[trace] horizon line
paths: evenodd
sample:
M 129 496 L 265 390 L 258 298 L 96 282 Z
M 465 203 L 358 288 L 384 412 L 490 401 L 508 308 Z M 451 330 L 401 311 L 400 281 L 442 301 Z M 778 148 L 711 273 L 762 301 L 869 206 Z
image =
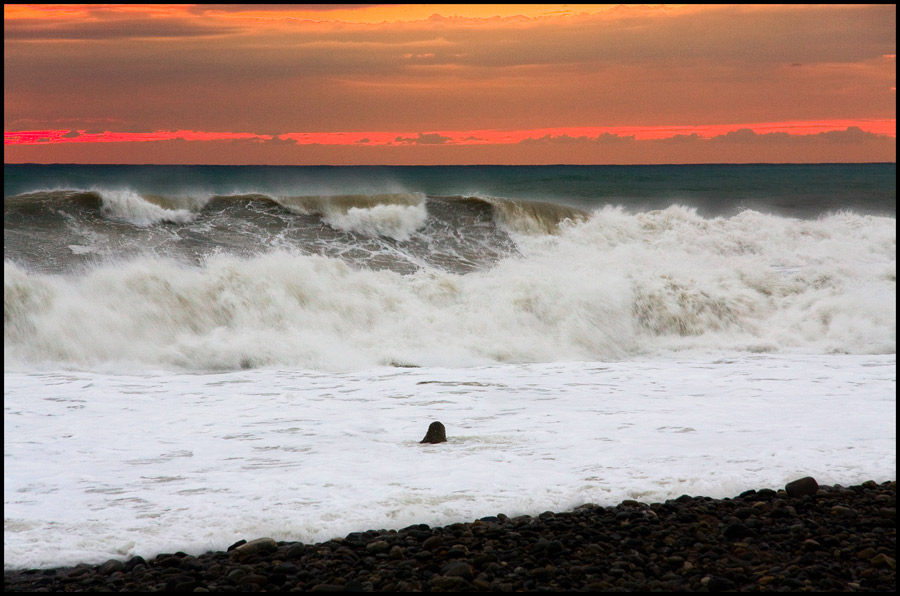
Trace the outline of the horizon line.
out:
M 588 164 L 576 163 L 526 163 L 518 164 L 482 163 L 460 164 L 456 163 L 434 164 L 284 164 L 249 163 L 245 164 L 187 163 L 88 163 L 66 162 L 5 162 L 4 166 L 146 166 L 173 167 L 268 167 L 279 168 L 302 167 L 326 167 L 359 168 L 382 167 L 388 168 L 403 167 L 429 168 L 434 167 L 622 167 L 645 166 L 749 166 L 762 165 L 785 166 L 853 165 L 896 165 L 897 161 L 863 161 L 857 162 L 847 161 L 807 162 L 647 162 L 627 164 L 605 163 Z

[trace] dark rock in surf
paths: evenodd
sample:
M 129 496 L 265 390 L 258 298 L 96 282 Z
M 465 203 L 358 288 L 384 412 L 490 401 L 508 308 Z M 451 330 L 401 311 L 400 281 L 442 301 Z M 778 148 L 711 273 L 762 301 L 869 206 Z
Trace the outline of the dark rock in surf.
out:
M 242 560 L 247 559 L 255 555 L 263 555 L 270 554 L 278 550 L 278 546 L 277 542 L 270 538 L 261 538 L 252 540 L 234 548 L 231 552 L 231 557 L 236 560 Z
M 437 421 L 431 423 L 425 436 L 420 443 L 426 443 L 435 444 L 447 441 L 445 427 L 441 422 Z
M 113 559 L 107 561 L 107 562 L 100 566 L 98 573 L 105 576 L 110 575 L 115 572 L 125 570 L 125 564 L 121 561 Z
M 236 548 L 243 545 L 247 543 L 247 540 L 242 539 L 227 548 L 227 552 L 230 552 Z
M 806 477 L 790 482 L 785 486 L 785 490 L 790 497 L 797 498 L 809 495 L 815 495 L 819 488 L 817 481 L 811 477 Z

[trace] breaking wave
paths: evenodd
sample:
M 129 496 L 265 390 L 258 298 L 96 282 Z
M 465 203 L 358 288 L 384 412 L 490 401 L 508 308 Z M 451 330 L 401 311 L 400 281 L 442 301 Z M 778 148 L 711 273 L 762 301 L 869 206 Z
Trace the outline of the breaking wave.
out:
M 342 207 L 324 216 L 326 226 L 363 235 L 354 246 L 370 246 L 379 256 L 406 249 L 409 268 L 371 266 L 374 252 L 364 259 L 349 259 L 342 252 L 313 254 L 277 248 L 247 255 L 211 252 L 193 263 L 158 254 L 99 262 L 73 273 L 38 272 L 7 258 L 4 264 L 5 366 L 9 369 L 60 366 L 75 369 L 133 369 L 230 370 L 252 367 L 294 367 L 342 371 L 377 366 L 464 366 L 498 363 L 620 359 L 670 353 L 728 351 L 875 354 L 896 352 L 896 219 L 841 212 L 805 221 L 746 210 L 732 217 L 703 218 L 693 209 L 678 206 L 635 214 L 609 207 L 587 214 L 553 215 L 554 233 L 498 232 L 493 219 L 496 203 L 479 199 L 451 198 Z M 456 234 L 464 238 L 441 258 L 428 256 L 429 242 Z M 461 269 L 467 250 L 480 254 L 497 248 L 491 259 Z M 514 242 L 513 250 L 497 250 L 501 238 Z M 423 223 L 422 209 L 429 204 L 428 221 Z M 495 235 L 479 235 L 482 226 Z

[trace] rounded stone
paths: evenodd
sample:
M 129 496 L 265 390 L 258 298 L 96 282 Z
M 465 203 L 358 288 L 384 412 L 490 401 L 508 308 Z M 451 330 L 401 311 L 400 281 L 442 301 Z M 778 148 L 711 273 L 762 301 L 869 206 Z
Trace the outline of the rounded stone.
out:
M 790 497 L 797 498 L 809 495 L 816 495 L 819 488 L 817 481 L 811 477 L 804 477 L 790 482 L 785 486 L 785 490 Z
M 434 444 L 448 441 L 447 440 L 446 433 L 444 425 L 439 420 L 431 423 L 424 438 L 420 443 L 427 443 Z

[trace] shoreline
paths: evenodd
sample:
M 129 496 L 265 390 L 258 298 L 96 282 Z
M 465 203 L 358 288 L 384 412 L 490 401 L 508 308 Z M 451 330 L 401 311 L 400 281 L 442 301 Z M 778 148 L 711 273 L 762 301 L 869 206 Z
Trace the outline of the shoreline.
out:
M 315 544 L 258 538 L 194 557 L 180 552 L 159 554 L 147 561 L 141 557 L 49 569 L 4 569 L 4 591 L 514 591 L 896 591 L 896 481 L 868 481 L 856 486 L 818 486 L 813 479 L 778 490 L 765 488 L 722 499 L 686 495 L 652 505 L 628 499 L 615 506 L 583 505 L 570 511 L 510 518 L 502 514 L 436 528 L 421 524 L 397 530 L 367 530 Z

